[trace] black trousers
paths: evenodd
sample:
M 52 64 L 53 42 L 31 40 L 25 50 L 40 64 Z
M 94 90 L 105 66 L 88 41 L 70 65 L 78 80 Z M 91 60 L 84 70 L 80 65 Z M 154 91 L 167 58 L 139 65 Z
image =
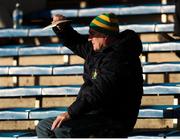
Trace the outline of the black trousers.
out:
M 94 137 L 98 138 L 101 137 L 105 138 L 108 137 L 115 138 L 113 137 L 122 138 L 126 138 L 128 134 L 128 132 L 126 128 L 125 129 L 121 123 L 121 122 L 114 120 L 108 118 L 104 116 L 94 115 L 87 115 L 74 119 L 73 119 L 63 122 L 61 126 L 53 131 L 51 131 L 51 126 L 55 118 L 51 118 L 45 119 L 40 121 L 36 128 L 36 132 L 38 137 L 41 138 L 83 138 Z
M 175 3 L 175 16 L 174 29 L 174 34 L 172 35 L 176 36 L 180 36 L 180 0 L 176 0 Z

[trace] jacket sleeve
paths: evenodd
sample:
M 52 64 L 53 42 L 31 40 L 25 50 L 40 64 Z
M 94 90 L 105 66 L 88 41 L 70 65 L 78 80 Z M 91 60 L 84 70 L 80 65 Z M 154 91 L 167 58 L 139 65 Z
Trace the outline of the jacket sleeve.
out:
M 83 90 L 82 88 L 82 92 L 81 92 L 83 95 L 76 99 L 76 101 L 68 108 L 68 112 L 71 116 L 72 117 L 77 117 L 77 116 L 90 111 L 91 110 L 100 108 L 107 99 L 111 94 L 113 92 L 109 92 L 113 87 L 114 89 L 117 81 L 117 75 L 118 77 L 120 72 L 119 69 L 119 61 L 113 58 L 107 58 L 108 59 L 104 59 L 103 64 L 102 64 L 100 69 L 100 73 L 98 73 L 96 79 L 93 80 L 92 85 L 86 86 Z M 122 71 L 121 71 L 122 73 L 124 72 Z M 113 62 L 112 60 L 113 59 Z M 123 68 L 123 65 L 122 66 Z
M 83 35 L 80 34 L 76 31 L 68 24 L 63 27 L 63 30 L 60 30 L 56 27 L 54 27 L 53 30 L 60 39 L 62 41 L 63 45 L 64 45 L 70 49 L 77 55 L 85 59 L 90 50 L 90 47 L 87 36 Z

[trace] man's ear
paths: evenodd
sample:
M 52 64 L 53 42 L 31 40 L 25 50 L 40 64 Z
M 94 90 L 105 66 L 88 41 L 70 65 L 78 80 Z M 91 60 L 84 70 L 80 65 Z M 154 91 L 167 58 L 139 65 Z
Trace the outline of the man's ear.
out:
M 109 36 L 107 35 L 106 34 L 105 39 L 106 43 L 109 43 L 111 40 Z

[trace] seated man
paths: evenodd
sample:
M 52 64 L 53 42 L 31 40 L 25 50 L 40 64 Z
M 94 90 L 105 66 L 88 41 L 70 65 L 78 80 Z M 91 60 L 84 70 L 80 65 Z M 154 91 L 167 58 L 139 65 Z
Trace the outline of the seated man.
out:
M 118 18 L 113 13 L 105 13 L 94 18 L 90 24 L 89 37 L 81 35 L 72 28 L 69 23 L 62 23 L 53 28 L 55 32 L 60 38 L 63 41 L 64 45 L 71 49 L 77 55 L 85 59 L 83 78 L 84 82 L 81 87 L 77 98 L 68 108 L 67 112 L 61 114 L 55 118 L 49 118 L 40 121 L 36 128 L 37 136 L 41 138 L 58 137 L 56 138 L 68 137 L 66 138 L 77 137 L 127 137 L 132 130 L 136 122 L 143 92 L 143 83 L 141 63 L 139 57 L 142 51 L 142 44 L 137 34 L 131 30 L 126 30 L 120 33 L 119 32 Z M 65 19 L 65 17 L 61 15 L 57 15 L 53 17 L 53 22 Z

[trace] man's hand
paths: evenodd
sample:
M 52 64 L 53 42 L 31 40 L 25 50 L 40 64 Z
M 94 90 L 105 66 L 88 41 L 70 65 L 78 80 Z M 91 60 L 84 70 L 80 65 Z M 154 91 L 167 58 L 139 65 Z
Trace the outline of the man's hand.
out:
M 66 17 L 62 15 L 58 14 L 53 16 L 52 24 L 58 21 L 65 20 L 66 20 Z
M 54 130 L 56 128 L 61 126 L 59 125 L 63 124 L 61 123 L 70 119 L 70 114 L 69 116 L 68 112 L 64 112 L 66 113 L 63 113 L 58 116 L 57 115 L 56 121 L 55 119 L 52 125 L 51 130 Z
M 52 22 L 51 23 L 56 25 L 56 26 L 59 30 L 60 31 L 62 32 L 64 28 L 64 27 L 67 23 L 67 22 L 71 20 L 67 20 L 65 16 L 58 14 L 56 15 L 54 15 L 52 19 Z M 58 22 L 58 21 L 62 21 L 63 22 Z M 64 23 L 63 21 L 64 19 Z

